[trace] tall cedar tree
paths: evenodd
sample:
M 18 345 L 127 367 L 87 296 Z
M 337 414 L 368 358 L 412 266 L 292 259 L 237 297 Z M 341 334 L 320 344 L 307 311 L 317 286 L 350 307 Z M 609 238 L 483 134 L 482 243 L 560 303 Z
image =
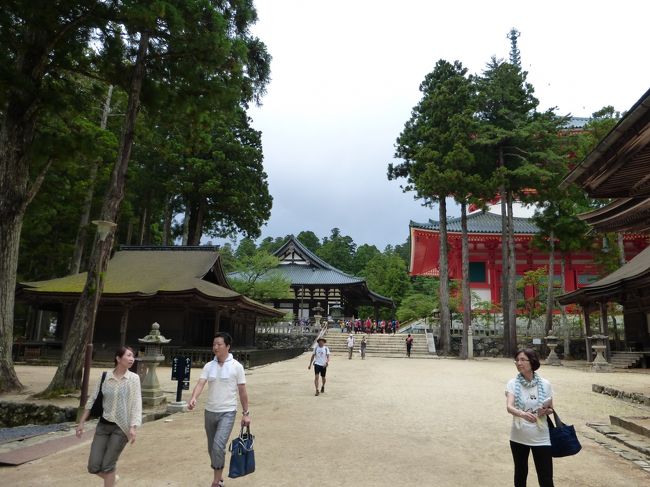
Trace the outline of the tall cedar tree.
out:
M 554 150 L 559 129 L 563 119 L 555 115 L 553 109 L 543 112 L 537 112 L 538 101 L 533 95 L 533 87 L 526 80 L 527 74 L 518 66 L 500 61 L 493 58 L 478 81 L 479 108 L 478 113 L 479 126 L 476 141 L 482 148 L 482 154 L 494 163 L 493 184 L 500 189 L 502 205 L 502 227 L 504 231 L 502 242 L 503 255 L 502 304 L 504 320 L 505 355 L 511 354 L 517 348 L 516 317 L 516 259 L 512 209 L 515 199 L 526 200 L 529 189 L 550 185 L 558 168 L 557 162 L 560 158 Z
M 469 148 L 473 136 L 472 131 L 471 105 L 472 87 L 467 77 L 467 69 L 457 60 L 453 64 L 439 59 L 431 73 L 427 74 L 420 86 L 422 99 L 413 109 L 411 114 L 396 142 L 395 156 L 404 162 L 388 165 L 388 179 L 406 178 L 407 183 L 402 190 L 415 192 L 416 198 L 422 199 L 425 207 L 437 202 L 439 206 L 440 236 L 440 258 L 439 262 L 440 280 L 440 313 L 441 317 L 440 338 L 442 352 L 448 355 L 450 351 L 450 337 L 451 315 L 449 304 L 449 286 L 446 197 L 454 194 L 463 178 L 462 167 L 472 158 Z
M 257 18 L 251 2 L 242 1 L 225 6 L 198 1 L 175 0 L 118 4 L 116 16 L 120 23 L 110 21 L 103 25 L 97 41 L 101 43 L 96 62 L 98 72 L 107 74 L 111 82 L 118 83 L 127 72 L 129 99 L 116 163 L 100 216 L 102 220 L 117 221 L 120 205 L 124 197 L 125 178 L 134 137 L 135 122 L 143 92 L 142 102 L 151 111 L 184 107 L 184 113 L 205 105 L 230 110 L 261 95 L 268 79 L 268 58 L 263 45 L 249 34 L 249 27 Z M 77 306 L 59 366 L 52 381 L 44 393 L 48 395 L 79 388 L 83 344 L 91 336 L 114 235 L 112 230 L 101 244 L 97 238 L 91 255 L 87 281 Z
M 89 64 L 88 47 L 95 29 L 100 28 L 111 13 L 112 3 L 98 1 L 68 2 L 37 2 L 8 1 L 0 3 L 0 277 L 0 382 L 0 392 L 19 390 L 22 386 L 15 373 L 12 356 L 15 291 L 20 236 L 26 208 L 37 192 L 53 159 L 62 155 L 57 151 L 48 156 L 39 153 L 39 125 L 43 118 L 59 110 L 61 100 L 71 98 L 77 86 L 66 74 L 88 70 Z

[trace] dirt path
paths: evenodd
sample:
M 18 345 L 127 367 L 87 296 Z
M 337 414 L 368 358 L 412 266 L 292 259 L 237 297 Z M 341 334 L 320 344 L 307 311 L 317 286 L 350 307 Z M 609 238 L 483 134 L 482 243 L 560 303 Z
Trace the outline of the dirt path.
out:
M 226 486 L 459 486 L 500 487 L 512 485 L 512 464 L 508 443 L 510 417 L 505 410 L 504 386 L 516 372 L 511 360 L 497 359 L 471 361 L 386 359 L 349 360 L 336 355 L 328 372 L 326 394 L 313 396 L 313 373 L 307 370 L 308 354 L 291 360 L 249 370 L 247 376 L 256 445 L 257 472 L 245 478 L 227 481 Z M 120 486 L 209 486 L 211 479 L 201 412 L 171 415 L 172 420 L 144 424 L 135 445 L 128 446 L 119 462 Z M 650 414 L 649 410 L 591 392 L 592 383 L 639 389 L 650 386 L 650 374 L 594 374 L 568 367 L 542 367 L 540 372 L 553 383 L 556 407 L 565 421 L 575 424 L 578 431 L 587 431 L 586 421 L 608 421 L 608 414 L 631 415 Z M 582 436 L 583 451 L 577 456 L 554 461 L 556 486 L 577 486 L 638 487 L 650 485 L 650 475 Z M 88 442 L 22 466 L 0 468 L 0 484 L 10 486 L 100 486 L 102 481 L 84 472 L 89 448 Z M 48 383 L 54 368 L 18 368 L 18 374 L 28 384 Z M 172 390 L 164 368 L 159 375 L 164 389 Z M 532 460 L 528 486 L 537 486 Z M 198 376 L 198 370 L 193 370 L 193 384 Z

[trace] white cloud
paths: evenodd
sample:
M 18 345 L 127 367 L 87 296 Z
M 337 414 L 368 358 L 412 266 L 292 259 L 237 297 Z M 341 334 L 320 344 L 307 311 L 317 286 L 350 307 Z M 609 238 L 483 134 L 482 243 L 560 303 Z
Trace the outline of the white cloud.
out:
M 512 26 L 520 31 L 519 45 L 522 62 L 543 108 L 558 106 L 559 113 L 586 116 L 608 104 L 626 111 L 648 88 L 650 65 L 646 61 L 648 4 L 623 0 L 618 2 L 502 1 L 496 2 L 474 1 L 441 2 L 425 1 L 331 0 L 325 3 L 308 0 L 256 0 L 259 20 L 253 32 L 265 42 L 273 58 L 271 83 L 262 107 L 251 110 L 254 128 L 262 129 L 266 169 L 274 202 L 271 218 L 262 235 L 275 237 L 310 229 L 320 237 L 328 236 L 331 228 L 338 227 L 358 244 L 371 243 L 382 249 L 387 244 L 401 244 L 407 236 L 409 220 L 437 219 L 437 210 L 425 208 L 399 189 L 400 182 L 386 180 L 387 163 L 393 162 L 394 142 L 419 98 L 418 85 L 439 59 L 460 60 L 472 72 L 479 73 L 492 56 L 507 58 L 510 46 L 506 35 Z

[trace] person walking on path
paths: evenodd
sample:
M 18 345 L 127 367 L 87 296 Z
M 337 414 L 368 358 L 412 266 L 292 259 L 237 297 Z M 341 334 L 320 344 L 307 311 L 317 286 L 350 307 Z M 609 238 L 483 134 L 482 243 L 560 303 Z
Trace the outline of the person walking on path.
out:
M 548 425 L 545 417 L 553 412 L 553 392 L 550 382 L 542 377 L 535 371 L 539 369 L 540 362 L 536 352 L 531 349 L 522 349 L 517 351 L 514 357 L 518 375 L 509 381 L 506 386 L 507 410 L 513 417 L 510 436 L 510 445 L 514 463 L 514 487 L 526 487 L 528 471 L 528 458 L 531 449 L 540 487 L 553 487 L 553 466 Z
M 325 388 L 327 367 L 329 363 L 330 355 L 330 349 L 325 345 L 326 339 L 322 337 L 317 339 L 317 344 L 314 348 L 314 351 L 310 359 L 308 370 L 311 369 L 312 362 L 314 365 L 314 370 L 315 376 L 314 380 L 315 390 L 315 396 L 325 392 Z M 322 385 L 319 393 L 319 374 L 322 379 Z
M 347 340 L 348 356 L 349 360 L 350 359 L 352 358 L 355 340 L 354 335 L 350 333 Z
M 360 345 L 360 352 L 362 360 L 365 359 L 367 345 L 367 341 L 365 336 L 363 336 Z
M 97 425 L 91 446 L 88 464 L 88 472 L 97 475 L 103 479 L 105 487 L 113 487 L 118 479 L 116 472 L 116 463 L 121 453 L 128 442 L 134 443 L 136 439 L 136 428 L 142 424 L 142 404 L 140 382 L 139 376 L 129 370 L 135 361 L 133 350 L 129 347 L 121 347 L 116 351 L 114 356 L 115 368 L 111 371 L 106 372 L 105 378 L 100 382 L 91 399 L 87 401 L 79 423 L 76 428 L 76 435 L 79 439 L 83 433 L 85 423 L 101 389 L 102 395 L 103 412 Z
M 411 354 L 411 350 L 412 346 L 414 340 L 411 334 L 408 334 L 407 338 L 405 340 L 406 344 L 406 348 L 407 356 L 408 357 L 410 358 Z
M 230 351 L 232 339 L 229 334 L 220 332 L 215 335 L 213 342 L 214 359 L 204 366 L 197 384 L 193 390 L 191 398 L 188 404 L 188 410 L 192 411 L 196 407 L 197 401 L 207 382 L 208 388 L 208 395 L 205 408 L 204 417 L 206 436 L 213 474 L 212 487 L 223 487 L 222 475 L 225 464 L 226 447 L 235 422 L 237 410 L 237 393 L 242 407 L 241 427 L 248 427 L 251 422 L 246 385 L 245 373 L 242 365 L 234 359 Z

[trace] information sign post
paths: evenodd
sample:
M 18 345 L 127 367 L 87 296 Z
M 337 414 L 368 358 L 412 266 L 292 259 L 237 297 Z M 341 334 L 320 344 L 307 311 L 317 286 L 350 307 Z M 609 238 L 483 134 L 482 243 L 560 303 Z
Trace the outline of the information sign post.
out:
M 184 411 L 186 408 L 187 402 L 182 400 L 182 390 L 189 390 L 191 367 L 191 358 L 189 357 L 175 356 L 177 357 L 173 357 L 171 366 L 172 372 L 171 379 L 177 381 L 176 401 L 171 403 L 168 408 L 168 412 L 173 412 Z

